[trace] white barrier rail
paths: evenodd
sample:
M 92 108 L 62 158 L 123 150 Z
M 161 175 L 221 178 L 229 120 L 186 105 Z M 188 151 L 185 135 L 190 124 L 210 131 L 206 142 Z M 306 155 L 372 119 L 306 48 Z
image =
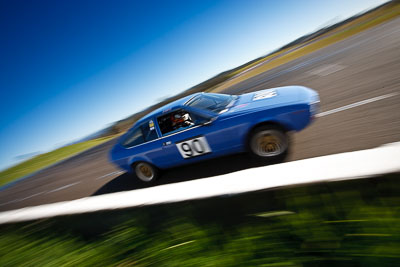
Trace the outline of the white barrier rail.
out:
M 13 210 L 0 213 L 0 224 L 32 220 L 58 216 L 92 212 L 104 210 L 120 209 L 148 205 L 175 202 L 255 191 L 278 187 L 300 184 L 363 178 L 382 174 L 400 172 L 400 142 L 371 149 L 332 155 L 296 161 L 274 165 L 249 169 L 214 177 L 129 191 L 90 197 L 75 200 Z

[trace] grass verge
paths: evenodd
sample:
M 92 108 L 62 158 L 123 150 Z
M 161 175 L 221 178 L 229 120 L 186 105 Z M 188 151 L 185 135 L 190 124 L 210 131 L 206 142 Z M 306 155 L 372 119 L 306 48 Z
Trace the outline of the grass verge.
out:
M 371 13 L 361 17 L 347 24 L 341 26 L 333 30 L 305 43 L 294 46 L 270 55 L 250 65 L 243 69 L 236 71 L 235 74 L 239 74 L 260 63 L 260 65 L 246 72 L 208 90 L 210 92 L 221 92 L 226 89 L 241 82 L 267 71 L 289 62 L 308 54 L 330 45 L 373 27 L 397 17 L 400 15 L 400 1 L 390 6 L 386 6 Z
M 139 208 L 60 217 L 50 219 L 0 226 L 0 266 L 203 266 L 396 266 L 400 261 L 400 185 L 398 181 L 400 174 L 393 174 L 374 178 L 307 185 L 200 200 L 144 207 Z
M 75 155 L 88 149 L 103 143 L 115 137 L 116 136 L 111 136 L 87 141 L 74 144 L 62 147 L 53 151 L 39 155 L 5 170 L 0 172 L 0 186 L 4 185 L 25 176 L 44 168 Z

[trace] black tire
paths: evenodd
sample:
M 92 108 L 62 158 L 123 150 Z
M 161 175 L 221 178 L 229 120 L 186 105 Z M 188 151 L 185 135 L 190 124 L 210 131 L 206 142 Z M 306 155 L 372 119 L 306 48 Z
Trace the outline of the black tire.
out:
M 289 152 L 290 140 L 289 136 L 286 130 L 276 125 L 265 125 L 256 128 L 250 133 L 248 141 L 248 148 L 249 152 L 253 157 L 257 159 L 265 162 L 276 163 L 283 162 L 286 158 Z
M 150 164 L 146 162 L 139 162 L 135 164 L 134 163 L 133 169 L 135 174 L 137 178 L 144 182 L 153 182 L 157 179 L 159 175 L 159 171 L 157 168 Z

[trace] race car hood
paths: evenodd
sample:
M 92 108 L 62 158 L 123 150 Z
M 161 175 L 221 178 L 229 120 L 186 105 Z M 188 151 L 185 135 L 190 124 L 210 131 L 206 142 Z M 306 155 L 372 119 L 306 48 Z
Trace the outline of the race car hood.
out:
M 297 102 L 300 98 L 303 90 L 308 88 L 298 86 L 285 86 L 287 87 L 282 87 L 267 89 L 250 93 L 240 95 L 238 99 L 232 107 L 227 111 L 225 116 L 229 114 L 236 113 L 245 113 L 249 111 L 253 111 L 259 108 L 265 108 L 265 106 L 269 106 L 272 108 L 277 106 L 284 105 Z

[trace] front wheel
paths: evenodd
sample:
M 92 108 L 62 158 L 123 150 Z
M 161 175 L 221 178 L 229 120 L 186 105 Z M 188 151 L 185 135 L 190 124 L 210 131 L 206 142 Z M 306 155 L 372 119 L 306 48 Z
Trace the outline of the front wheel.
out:
M 271 125 L 266 126 L 262 126 L 255 129 L 251 134 L 249 140 L 249 152 L 254 156 L 259 159 L 264 160 L 270 162 L 278 161 L 279 162 L 283 161 L 286 157 L 288 153 L 289 147 L 289 137 L 286 131 L 281 128 L 277 126 Z
M 157 168 L 150 164 L 145 162 L 140 162 L 134 165 L 134 170 L 136 175 L 141 181 L 146 182 L 151 182 L 157 179 L 159 173 Z

